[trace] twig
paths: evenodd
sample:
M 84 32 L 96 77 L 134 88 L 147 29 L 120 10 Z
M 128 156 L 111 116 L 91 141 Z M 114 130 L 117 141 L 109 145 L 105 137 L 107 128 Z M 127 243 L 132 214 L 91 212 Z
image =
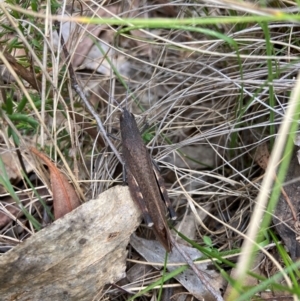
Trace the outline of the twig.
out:
M 124 165 L 123 161 L 120 154 L 115 147 L 109 138 L 107 133 L 104 128 L 103 124 L 99 116 L 92 105 L 90 103 L 85 96 L 76 79 L 76 76 L 70 60 L 68 64 L 68 69 L 70 76 L 71 81 L 71 85 L 72 87 L 79 96 L 84 103 L 88 110 L 95 119 L 99 129 L 102 134 L 104 138 L 107 142 L 111 149 L 114 153 L 120 162 Z M 69 53 L 66 47 L 64 39 L 62 33 L 61 36 L 61 41 L 64 54 L 65 57 L 67 61 L 71 59 Z M 58 21 L 56 21 L 54 25 L 58 27 L 57 29 L 59 35 L 60 28 L 60 25 Z
M 210 285 L 208 281 L 203 274 L 197 267 L 193 261 L 189 256 L 180 246 L 172 235 L 171 236 L 171 240 L 173 245 L 183 257 L 188 265 L 189 265 L 196 275 L 201 281 L 210 293 L 214 296 L 217 301 L 224 301 L 224 300 L 220 294 Z

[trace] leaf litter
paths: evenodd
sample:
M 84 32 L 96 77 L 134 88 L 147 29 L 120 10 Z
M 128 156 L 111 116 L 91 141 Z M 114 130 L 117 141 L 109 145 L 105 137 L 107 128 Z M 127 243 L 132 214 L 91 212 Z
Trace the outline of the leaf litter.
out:
M 299 221 L 297 217 L 299 213 L 296 208 L 300 208 L 300 202 L 298 194 L 298 183 L 291 183 L 281 188 L 281 196 L 278 203 L 273 216 L 273 222 L 277 231 L 284 242 L 290 253 L 293 260 L 300 257 L 300 243 L 298 238 L 300 234 L 298 227 Z M 269 154 L 266 142 L 257 148 L 256 152 L 254 157 L 257 162 L 261 168 L 266 169 L 268 164 Z M 294 152 L 291 161 L 285 180 L 288 182 L 294 179 L 300 175 L 300 167 L 297 156 L 297 152 Z M 274 175 L 274 179 L 277 179 L 276 175 Z
M 91 95 L 91 101 L 98 106 L 103 117 L 110 122 L 108 127 L 115 128 L 117 115 L 106 109 L 108 99 L 122 100 L 127 92 L 114 82 L 116 94 L 111 96 L 111 78 L 107 79 L 112 71 L 106 56 L 115 62 L 116 69 L 124 76 L 131 77 L 130 89 L 139 91 L 139 100 L 148 110 L 145 114 L 152 124 L 163 124 L 159 129 L 169 138 L 168 142 L 159 135 L 155 135 L 151 146 L 155 157 L 162 163 L 164 176 L 168 181 L 170 193 L 179 213 L 188 212 L 174 175 L 175 166 L 178 167 L 183 186 L 196 202 L 202 202 L 210 205 L 210 209 L 217 216 L 238 230 L 244 231 L 257 191 L 251 185 L 247 186 L 256 175 L 257 169 L 247 169 L 248 152 L 254 142 L 264 139 L 265 119 L 260 117 L 259 113 L 265 114 L 265 108 L 261 105 L 265 100 L 265 94 L 256 94 L 268 75 L 264 66 L 266 58 L 254 60 L 250 57 L 251 65 L 243 81 L 243 88 L 247 97 L 253 97 L 254 101 L 246 112 L 242 126 L 235 115 L 237 98 L 240 93 L 240 79 L 237 65 L 233 58 L 226 58 L 226 47 L 222 47 L 222 41 L 211 41 L 200 35 L 193 36 L 190 32 L 169 31 L 165 30 L 132 31 L 128 39 L 122 36 L 119 45 L 124 52 L 119 52 L 112 39 L 116 29 L 110 26 L 78 25 L 74 31 L 73 23 L 66 23 L 64 28 L 70 51 L 74 50 L 73 61 L 78 70 L 91 69 L 94 75 L 77 72 L 81 81 L 85 86 L 86 92 Z M 211 218 L 205 218 L 205 228 L 197 227 L 193 236 L 198 242 L 204 234 L 212 237 L 212 244 L 221 249 L 230 249 L 241 244 L 242 239 L 233 231 L 226 229 Z M 179 5 L 170 6 L 166 1 L 157 1 L 162 7 L 157 6 L 157 11 L 150 9 L 145 3 L 141 4 L 136 1 L 130 1 L 130 12 L 126 16 L 134 17 L 138 15 L 150 18 L 160 13 L 166 16 L 175 16 L 189 9 L 185 3 L 185 10 L 181 10 Z M 95 181 L 93 191 L 98 192 L 106 190 L 110 185 L 116 167 L 110 156 L 99 152 L 99 169 L 91 178 L 104 181 Z M 106 7 L 90 7 L 84 2 L 84 12 L 91 16 L 95 12 L 100 17 L 118 14 L 124 17 L 127 8 L 110 6 Z M 289 91 L 294 84 L 292 80 L 274 81 L 274 91 L 280 104 L 276 110 L 280 111 L 285 104 L 281 94 Z M 162 41 L 160 37 L 168 38 L 171 46 L 173 42 L 193 42 L 195 53 L 181 50 L 177 52 Z M 264 54 L 265 40 L 260 38 L 255 45 L 242 45 L 247 53 Z M 242 137 L 235 148 L 224 142 L 232 140 L 234 131 Z M 229 178 L 241 183 L 234 191 L 222 177 Z M 236 38 L 251 38 L 251 31 L 247 30 L 235 33 Z M 202 16 L 201 4 L 193 5 L 193 13 Z M 86 36 L 91 36 L 99 42 L 105 54 Z M 138 106 L 129 102 L 132 111 L 139 114 Z M 244 130 L 243 126 L 251 128 L 254 121 L 258 129 Z M 177 150 L 187 151 L 189 158 L 177 152 Z M 142 229 L 138 230 L 148 237 L 150 231 Z M 227 152 L 230 148 L 236 156 L 231 158 Z M 254 25 L 255 39 L 260 29 Z M 295 74 L 291 64 L 286 71 Z M 229 29 L 226 25 L 219 24 L 225 32 Z M 286 226 L 286 221 L 281 219 L 276 222 Z M 209 54 L 202 53 L 201 49 L 210 50 Z M 79 15 L 83 9 L 80 8 L 74 11 Z M 220 13 L 219 9 L 214 9 L 213 15 Z M 247 69 L 247 59 L 241 58 Z M 153 70 L 148 62 L 153 63 L 153 59 L 155 63 Z M 95 134 L 92 141 L 86 144 L 91 145 L 95 139 Z M 283 61 L 277 60 L 280 68 Z M 90 149 L 86 148 L 83 152 L 89 153 Z M 263 159 L 258 165 L 267 163 Z M 210 165 L 204 167 L 198 162 Z M 205 169 L 205 175 L 198 171 Z M 222 174 L 217 181 L 216 174 Z M 151 79 L 151 84 L 144 88 Z M 295 256 L 297 252 L 291 249 Z M 246 132 L 248 137 L 243 137 Z

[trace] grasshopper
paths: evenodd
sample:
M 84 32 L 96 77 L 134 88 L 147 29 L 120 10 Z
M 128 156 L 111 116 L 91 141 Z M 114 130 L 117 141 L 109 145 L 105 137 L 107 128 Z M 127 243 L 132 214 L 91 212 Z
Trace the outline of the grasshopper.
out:
M 171 234 L 166 219 L 166 208 L 168 209 L 171 219 L 176 220 L 176 215 L 174 209 L 173 209 L 163 180 L 157 167 L 153 163 L 146 147 L 143 142 L 134 117 L 125 107 L 120 117 L 120 126 L 121 132 L 124 163 L 125 167 L 124 171 L 126 175 L 125 178 L 127 181 L 132 198 L 140 208 L 143 214 L 144 220 L 148 227 L 152 227 L 157 238 L 167 251 L 169 253 L 172 249 L 172 245 Z

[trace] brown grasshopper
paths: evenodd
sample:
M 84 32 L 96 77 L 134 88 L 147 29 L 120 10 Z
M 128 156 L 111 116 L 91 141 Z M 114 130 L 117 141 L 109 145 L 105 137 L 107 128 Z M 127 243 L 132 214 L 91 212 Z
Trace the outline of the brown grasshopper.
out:
M 120 117 L 120 124 L 122 141 L 123 155 L 125 166 L 126 177 L 130 192 L 133 199 L 140 208 L 143 214 L 144 220 L 148 227 L 152 227 L 157 238 L 167 251 L 170 252 L 172 248 L 171 235 L 166 219 L 166 206 L 168 209 L 171 219 L 176 219 L 176 215 L 173 209 L 166 190 L 163 178 L 161 176 L 158 169 L 153 163 L 146 147 L 143 142 L 134 117 L 125 107 Z

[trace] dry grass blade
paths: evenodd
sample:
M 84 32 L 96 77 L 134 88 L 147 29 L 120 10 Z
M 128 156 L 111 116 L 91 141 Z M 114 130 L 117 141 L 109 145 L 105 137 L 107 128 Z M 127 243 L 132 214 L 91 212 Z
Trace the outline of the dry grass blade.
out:
M 260 250 L 268 261 L 272 261 L 280 273 L 289 266 L 271 240 L 267 226 L 264 244 L 257 241 L 247 233 L 248 228 L 256 231 L 260 222 L 271 218 L 265 208 L 274 202 L 268 200 L 258 209 L 258 196 L 263 192 L 262 167 L 267 173 L 270 167 L 268 149 L 255 158 L 251 155 L 264 141 L 269 145 L 282 138 L 279 129 L 285 122 L 285 116 L 289 109 L 289 100 L 299 69 L 299 49 L 297 20 L 300 9 L 298 1 L 250 1 L 246 2 L 230 0 L 176 1 L 95 1 L 85 2 L 51 1 L 45 6 L 39 1 L 21 2 L 12 0 L 8 3 L 0 2 L 0 46 L 14 58 L 0 51 L 1 87 L 2 132 L 4 138 L 0 142 L 4 152 L 10 150 L 11 130 L 22 146 L 37 140 L 42 149 L 51 149 L 52 163 L 61 160 L 60 165 L 66 172 L 81 200 L 93 198 L 122 180 L 121 132 L 119 124 L 120 107 L 126 106 L 134 115 L 140 130 L 146 118 L 150 127 L 142 136 L 143 142 L 158 165 L 171 201 L 178 216 L 175 227 L 182 229 L 188 224 L 192 225 L 184 235 L 206 250 L 204 254 L 221 262 L 220 267 L 229 279 L 233 274 L 232 263 L 224 261 L 228 253 L 240 254 L 240 248 L 247 239 Z M 295 208 L 299 207 L 295 193 L 291 192 L 299 182 L 295 166 L 289 170 L 290 176 L 288 182 L 283 184 L 284 189 L 278 209 L 287 213 L 285 217 L 272 210 L 274 224 L 279 234 L 296 238 L 296 212 L 285 205 L 289 197 Z M 16 222 L 9 211 L 4 211 L 12 218 L 10 229 L 3 227 L 1 234 L 9 236 L 7 246 L 18 225 L 29 225 L 19 214 Z M 293 292 L 299 292 L 298 276 L 286 276 L 279 287 L 291 295 L 289 287 L 293 281 Z M 43 215 L 35 195 L 30 202 L 23 202 L 40 221 Z M 150 288 L 138 301 L 155 299 L 157 291 L 151 285 L 152 278 L 146 278 L 143 285 Z M 261 286 L 248 289 L 248 280 L 239 292 L 246 295 L 257 289 L 247 300 L 255 297 L 263 299 Z M 106 292 L 105 299 L 127 300 L 131 293 L 113 290 Z M 138 230 L 138 236 L 150 240 L 155 238 L 153 230 L 142 225 Z M 286 257 L 295 256 L 299 244 L 291 240 Z M 22 177 L 22 185 L 13 187 L 18 193 L 29 186 Z M 270 180 L 274 183 L 275 171 L 282 182 L 280 170 L 275 165 Z M 263 271 L 260 275 L 267 278 L 271 272 L 258 262 Z M 67 196 L 66 211 L 72 210 L 71 196 Z M 139 256 L 134 249 L 130 249 L 130 259 Z M 246 261 L 249 257 L 250 247 L 245 247 L 249 253 L 239 257 Z M 54 20 L 60 20 L 60 29 L 58 33 Z M 278 191 L 276 184 L 273 189 L 267 188 L 267 193 Z M 66 198 L 63 189 L 56 198 Z M 41 184 L 33 182 L 32 191 Z M 14 245 L 22 240 L 17 235 Z M 280 234 L 278 226 L 286 226 Z M 276 291 L 277 279 L 272 282 Z M 262 283 L 268 283 L 251 274 Z M 51 181 L 56 181 L 54 171 Z M 242 271 L 248 264 L 241 264 Z M 53 196 L 57 189 L 52 186 Z M 60 188 L 66 184 L 56 183 Z M 37 124 L 32 127 L 27 121 Z M 33 82 L 35 78 L 42 84 Z

